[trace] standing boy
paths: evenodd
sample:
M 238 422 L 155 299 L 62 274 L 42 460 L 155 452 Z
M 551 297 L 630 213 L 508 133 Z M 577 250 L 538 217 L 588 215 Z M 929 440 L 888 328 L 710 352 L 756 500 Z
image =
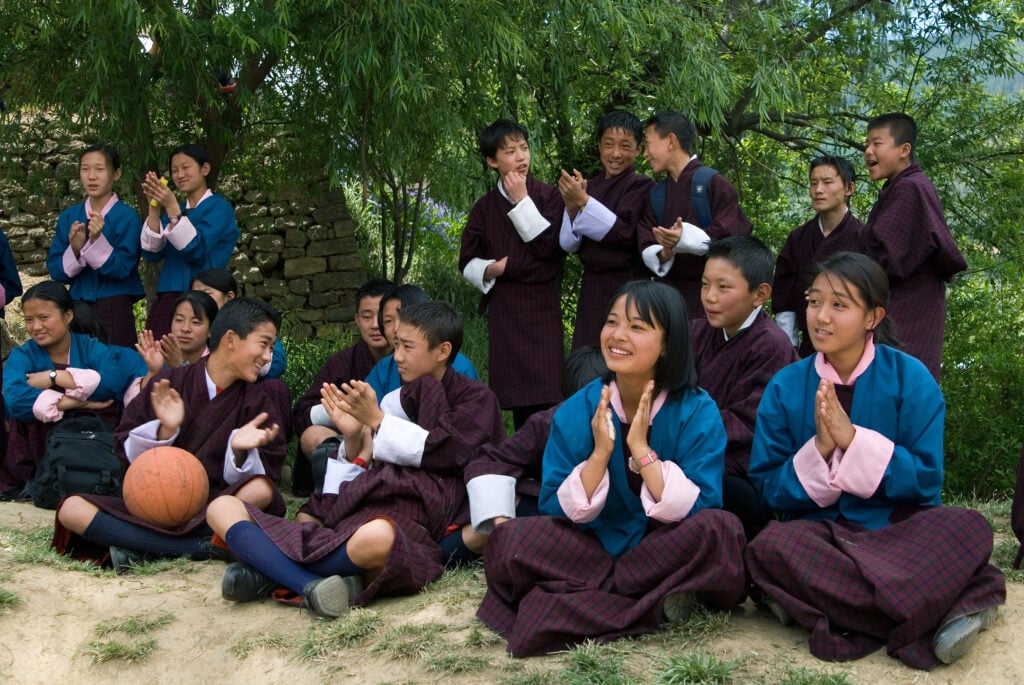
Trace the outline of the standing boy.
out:
M 656 272 L 683 295 L 691 320 L 704 316 L 700 301 L 700 283 L 708 241 L 734 235 L 750 235 L 752 224 L 738 205 L 738 195 L 734 187 L 722 174 L 715 172 L 708 181 L 694 182 L 699 170 L 704 168 L 692 151 L 696 135 L 693 125 L 687 117 L 675 111 L 664 110 L 645 121 L 646 157 L 654 173 L 667 172 L 666 180 L 652 191 L 651 202 L 639 224 L 641 231 L 651 232 L 662 247 L 660 258 L 663 267 Z M 703 177 L 714 170 L 700 172 Z M 706 208 L 708 216 L 700 218 Z
M 625 282 L 649 276 L 641 260 L 641 254 L 648 248 L 654 248 L 651 257 L 656 268 L 659 264 L 660 247 L 649 233 L 645 243 L 639 242 L 636 226 L 646 207 L 653 180 L 635 171 L 635 162 L 643 140 L 643 127 L 636 115 L 623 111 L 614 111 L 602 116 L 597 125 L 598 148 L 603 171 L 586 181 L 574 168 L 572 176 L 562 169 L 558 185 L 565 204 L 560 233 L 560 244 L 565 251 L 577 254 L 583 266 L 572 345 L 573 350 L 597 344 L 611 298 Z
M 753 236 L 733 236 L 709 243 L 700 296 L 707 317 L 691 321 L 692 344 L 699 385 L 709 393 L 719 407 L 727 438 L 722 508 L 738 515 L 749 541 L 768 523 L 769 517 L 747 475 L 758 405 L 767 384 L 777 371 L 798 359 L 786 335 L 762 309 L 772 294 L 773 257 L 769 249 Z
M 379 305 L 382 296 L 395 287 L 391 281 L 384 279 L 374 279 L 363 284 L 356 292 L 356 310 L 354 318 L 360 337 L 355 344 L 332 355 L 317 374 L 309 389 L 295 403 L 293 413 L 295 431 L 299 436 L 299 444 L 292 471 L 292 489 L 295 496 L 306 497 L 312 492 L 313 486 L 310 457 L 317 446 L 327 439 L 338 436 L 337 432 L 324 414 L 319 422 L 314 414 L 322 414 L 321 389 L 325 383 L 341 384 L 353 380 L 364 380 L 375 364 L 392 352 L 391 344 L 384 334 L 379 324 Z
M 520 427 L 531 414 L 560 401 L 559 376 L 563 358 L 563 337 L 560 302 L 560 284 L 565 254 L 559 244 L 559 226 L 564 205 L 559 191 L 528 176 L 531 156 L 526 128 L 510 120 L 497 120 L 481 132 L 478 147 L 488 166 L 497 172 L 498 186 L 480 199 L 471 211 L 462 235 L 459 266 L 465 278 L 483 293 L 480 308 L 489 314 L 489 383 L 504 409 L 511 409 L 516 428 Z
M 843 157 L 821 156 L 811 160 L 809 175 L 809 191 L 816 216 L 790 233 L 776 261 L 772 305 L 777 323 L 787 334 L 801 357 L 807 357 L 814 351 L 809 338 L 806 321 L 806 302 L 805 291 L 810 287 L 815 271 L 815 265 L 830 255 L 842 251 L 863 251 L 861 244 L 862 222 L 855 218 L 849 208 L 849 201 L 855 189 L 855 171 L 852 164 Z
M 968 266 L 946 223 L 941 204 L 934 187 L 915 160 L 918 127 L 911 117 L 901 112 L 879 115 L 868 122 L 864 157 L 871 180 L 886 180 L 868 217 L 864 231 L 863 251 L 882 266 L 889 278 L 891 297 L 887 314 L 893 320 L 904 351 L 920 359 L 936 379 L 940 378 L 946 307 L 945 283 Z
M 379 594 L 406 594 L 417 591 L 441 574 L 442 540 L 470 520 L 463 478 L 463 466 L 481 445 L 503 439 L 504 431 L 496 397 L 486 386 L 453 371 L 450 365 L 462 342 L 462 321 L 445 303 L 433 301 L 402 308 L 394 355 L 404 384 L 378 402 L 369 384 L 359 381 L 324 390 L 324 402 L 345 437 L 337 462 L 353 470 L 364 460 L 368 469 L 341 484 L 337 494 L 314 495 L 293 522 L 268 515 L 234 497 L 222 497 L 210 505 L 210 524 L 242 561 L 227 567 L 221 591 L 226 600 L 247 601 L 266 597 L 279 584 L 291 590 L 319 616 L 341 616 L 351 604 L 363 605 Z

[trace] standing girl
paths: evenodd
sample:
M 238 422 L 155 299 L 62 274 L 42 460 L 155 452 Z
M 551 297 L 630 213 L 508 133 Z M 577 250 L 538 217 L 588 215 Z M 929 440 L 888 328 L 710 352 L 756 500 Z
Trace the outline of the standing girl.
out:
M 841 661 L 859 658 L 885 645 L 890 655 L 915 668 L 930 669 L 940 661 L 950 663 L 963 656 L 1005 599 L 1005 579 L 989 561 L 993 545 L 993 531 L 983 516 L 971 510 L 940 506 L 943 477 L 943 432 L 945 405 L 939 386 L 922 362 L 893 348 L 894 328 L 885 311 L 889 300 L 888 281 L 880 266 L 864 255 L 841 251 L 820 264 L 807 294 L 807 326 L 816 354 L 779 371 L 767 386 L 758 410 L 749 474 L 767 506 L 780 514 L 785 523 L 772 523 L 749 544 L 746 555 L 748 572 L 782 623 L 794 620 L 811 631 L 810 652 L 821 659 Z
M 69 285 L 72 300 L 89 302 L 113 344 L 132 348 L 136 338 L 133 304 L 145 294 L 138 273 L 139 251 L 139 217 L 135 211 L 119 200 L 112 187 L 121 176 L 120 157 L 111 145 L 98 144 L 86 148 L 80 156 L 79 168 L 80 180 L 86 193 L 86 201 L 68 208 L 60 214 L 46 262 L 49 274 L 55 280 Z
M 544 516 L 515 519 L 496 527 L 483 553 L 488 588 L 477 617 L 506 638 L 513 657 L 549 653 L 590 638 L 599 641 L 652 632 L 664 621 L 683 620 L 696 592 L 706 601 L 723 608 L 733 607 L 745 595 L 745 576 L 741 558 L 745 538 L 739 518 L 720 510 L 726 436 L 716 404 L 697 384 L 690 346 L 686 311 L 680 293 L 665 284 L 637 280 L 624 285 L 614 297 L 600 336 L 602 354 L 610 372 L 566 400 L 554 414 L 545 454 L 539 505 Z
M 232 205 L 208 187 L 206 179 L 211 170 L 206 152 L 200 145 L 189 144 L 176 147 L 170 154 L 170 174 L 176 188 L 185 194 L 186 201 L 179 204 L 174 194 L 155 173 L 149 172 L 143 182 L 143 191 L 149 202 L 148 215 L 141 233 L 142 256 L 149 262 L 163 264 L 157 288 L 157 299 L 148 315 L 146 327 L 158 339 L 170 331 L 168 325 L 175 300 L 190 288 L 194 275 L 203 269 L 226 266 L 240 235 Z

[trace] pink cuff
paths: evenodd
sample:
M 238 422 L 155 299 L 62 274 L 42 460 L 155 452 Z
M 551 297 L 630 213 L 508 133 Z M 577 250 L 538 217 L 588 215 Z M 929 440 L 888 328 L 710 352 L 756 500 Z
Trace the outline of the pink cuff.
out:
M 142 378 L 140 377 L 132 381 L 125 391 L 123 398 L 123 406 L 125 407 L 137 397 L 141 394 L 141 384 Z
M 72 377 L 76 384 L 76 388 L 65 390 L 64 394 L 77 400 L 83 401 L 88 400 L 100 383 L 101 377 L 97 371 L 90 369 L 69 368 L 65 369 Z
M 656 503 L 645 483 L 641 488 L 641 501 L 647 516 L 663 523 L 669 523 L 683 520 L 689 514 L 700 495 L 700 488 L 687 477 L 679 465 L 674 462 L 662 460 L 660 462 L 664 484 L 661 501 Z
M 837 502 L 841 493 L 841 489 L 834 485 L 832 474 L 833 468 L 837 468 L 841 457 L 841 452 L 837 449 L 833 455 L 831 467 L 817 450 L 813 436 L 800 448 L 794 456 L 793 463 L 796 475 L 807 494 L 819 507 L 827 507 Z
M 81 256 L 76 258 L 70 245 L 65 251 L 62 257 L 62 266 L 65 273 L 68 277 L 73 277 L 82 272 L 85 266 L 85 261 Z
M 871 497 L 877 489 L 891 460 L 894 449 L 894 443 L 883 435 L 873 430 L 856 426 L 855 436 L 841 458 L 832 475 L 832 481 L 838 489 L 863 498 Z
M 143 222 L 142 229 L 140 235 L 140 245 L 142 249 L 151 252 L 158 252 L 165 247 L 166 241 L 162 228 L 160 233 L 156 233 L 151 230 L 146 222 Z
M 587 523 L 595 520 L 604 508 L 609 490 L 610 484 L 609 474 L 606 470 L 592 497 L 588 499 L 581 478 L 581 472 L 586 463 L 586 460 L 577 465 L 558 488 L 557 497 L 563 511 L 569 519 L 577 523 Z
M 197 231 L 186 216 L 182 216 L 175 226 L 165 231 L 166 237 L 173 247 L 180 251 L 184 249 L 197 235 Z
M 107 240 L 105 236 L 101 233 L 99 237 L 96 241 L 90 241 L 86 243 L 81 251 L 81 256 L 90 267 L 97 269 L 101 268 L 107 261 L 113 253 L 113 248 Z
M 63 412 L 57 408 L 57 404 L 65 394 L 55 390 L 47 389 L 41 392 L 34 403 L 32 408 L 33 414 L 39 422 L 50 423 L 58 421 L 63 418 Z

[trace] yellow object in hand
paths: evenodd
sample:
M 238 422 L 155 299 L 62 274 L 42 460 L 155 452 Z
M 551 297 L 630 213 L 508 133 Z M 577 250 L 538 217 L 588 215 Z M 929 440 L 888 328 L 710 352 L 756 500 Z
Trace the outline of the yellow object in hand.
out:
M 168 186 L 168 181 L 166 178 L 162 177 L 161 176 L 160 181 L 164 186 Z M 157 207 L 158 205 L 157 201 L 151 199 L 149 203 L 151 207 Z

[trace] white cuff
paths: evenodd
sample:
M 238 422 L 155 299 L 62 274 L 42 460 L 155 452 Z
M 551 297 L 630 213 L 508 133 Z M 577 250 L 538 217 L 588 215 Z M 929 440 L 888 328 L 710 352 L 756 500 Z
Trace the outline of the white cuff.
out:
M 180 433 L 180 428 L 168 440 L 158 440 L 157 436 L 160 424 L 159 419 L 154 419 L 132 429 L 125 441 L 124 447 L 127 458 L 130 464 L 137 456 L 154 447 L 172 445 Z
M 798 333 L 798 329 L 796 319 L 796 313 L 791 311 L 776 312 L 775 319 L 776 323 L 779 327 L 787 336 L 794 347 L 799 346 Z
M 166 240 L 163 229 L 158 233 L 153 232 L 149 227 L 147 223 L 143 222 L 140 238 L 140 247 L 148 252 L 158 252 L 164 248 L 166 244 Z
M 241 467 L 235 465 L 234 452 L 231 447 L 231 443 L 238 429 L 234 429 L 230 434 L 227 443 L 222 474 L 225 482 L 232 485 L 245 477 L 265 474 L 265 470 L 259 454 L 258 448 L 249 449 Z
M 618 218 L 616 214 L 599 201 L 591 197 L 588 201 L 585 208 L 578 213 L 573 222 L 573 230 L 575 234 L 600 242 L 611 230 Z
M 516 479 L 510 476 L 497 474 L 486 474 L 471 479 L 466 486 L 470 504 L 471 522 L 474 531 L 483 534 L 488 534 L 494 530 L 494 519 L 498 517 L 515 518 L 515 493 Z
M 186 216 L 181 216 L 177 223 L 171 228 L 164 231 L 166 237 L 173 247 L 180 251 L 184 249 L 197 235 L 197 231 Z
M 322 491 L 323 495 L 332 494 L 338 494 L 342 484 L 353 480 L 366 470 L 361 467 L 351 463 L 346 460 L 332 457 L 327 458 L 325 478 Z
M 550 226 L 550 222 L 540 213 L 531 197 L 528 196 L 519 202 L 509 211 L 507 216 L 512 222 L 517 232 L 524 242 L 530 242 L 541 234 Z
M 472 285 L 483 293 L 487 293 L 494 285 L 496 279 L 484 280 L 484 274 L 487 267 L 496 261 L 492 259 L 474 258 L 467 263 L 463 271 L 464 278 Z
M 322 404 L 315 404 L 310 411 L 310 420 L 312 425 L 326 426 L 334 430 L 337 430 L 327 411 Z
M 681 234 L 679 240 L 672 250 L 676 253 L 685 253 L 697 255 L 704 255 L 707 251 L 707 245 L 711 238 L 704 230 L 697 226 L 683 221 Z
M 401 466 L 407 466 L 419 468 L 422 460 L 424 447 L 429 431 L 414 423 L 386 413 L 373 440 L 373 457 L 378 460 Z
M 571 254 L 577 252 L 582 241 L 582 237 L 575 232 L 573 223 L 568 214 L 568 209 L 563 212 L 563 218 L 559 233 L 559 243 L 561 248 L 567 253 Z
M 674 262 L 674 252 L 670 259 L 662 263 L 659 256 L 663 248 L 659 245 L 655 244 L 647 247 L 643 250 L 642 255 L 643 262 L 651 272 L 660 277 L 664 277 L 671 269 Z

